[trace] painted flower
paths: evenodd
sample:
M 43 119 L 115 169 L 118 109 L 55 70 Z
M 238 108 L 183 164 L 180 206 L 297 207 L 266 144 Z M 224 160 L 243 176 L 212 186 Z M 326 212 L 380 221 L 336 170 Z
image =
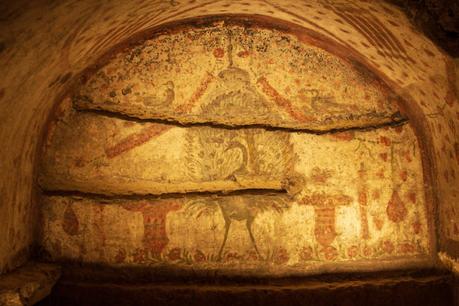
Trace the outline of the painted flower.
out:
M 301 260 L 306 261 L 311 260 L 313 257 L 313 250 L 311 246 L 304 246 L 300 252 L 299 255 Z
M 258 255 L 255 251 L 251 250 L 252 251 L 248 251 L 246 254 L 246 255 L 247 260 L 251 260 L 254 261 L 259 259 L 258 256 Z
M 206 257 L 204 253 L 200 250 L 196 250 L 196 251 L 193 257 L 195 262 L 202 262 L 206 261 Z
M 79 221 L 77 216 L 71 205 L 68 205 L 64 213 L 62 226 L 64 231 L 69 235 L 74 236 L 74 235 L 78 235 L 79 231 Z
M 327 169 L 322 169 L 318 167 L 314 167 L 311 172 L 311 178 L 315 183 L 322 184 L 327 183 L 328 179 L 330 179 L 332 176 L 332 171 L 331 171 Z
M 289 256 L 287 252 L 284 248 L 279 248 L 275 254 L 274 258 L 274 262 L 277 264 L 284 264 L 289 261 Z
M 236 252 L 228 252 L 227 254 L 226 252 L 225 258 L 230 261 L 233 260 L 240 260 L 241 258 L 241 256 Z
M 174 261 L 181 259 L 181 254 L 182 252 L 180 248 L 173 248 L 168 252 L 167 257 L 169 260 Z
M 387 161 L 388 157 L 388 154 L 386 153 L 380 153 L 379 156 L 383 161 Z
M 322 252 L 326 260 L 333 260 L 337 258 L 338 254 L 337 249 L 331 246 L 328 246 L 324 248 L 323 247 Z
M 350 247 L 349 247 L 347 251 L 348 255 L 350 258 L 354 258 L 358 256 L 359 254 L 359 247 L 355 245 L 354 245 Z
M 388 240 L 384 240 L 386 241 L 382 242 L 382 250 L 387 254 L 392 254 L 395 248 L 394 247 L 393 243 L 390 241 Z
M 404 254 L 410 253 L 414 253 L 416 250 L 415 246 L 410 242 L 403 242 L 405 243 L 400 243 L 398 246 L 399 251 Z
M 363 249 L 363 255 L 366 257 L 371 257 L 373 253 L 373 249 L 371 247 L 367 246 L 366 245 Z
M 133 257 L 135 263 L 142 263 L 146 261 L 146 253 L 145 249 L 140 248 L 136 248 L 134 252 Z
M 379 143 L 384 145 L 385 146 L 389 146 L 391 145 L 391 141 L 388 137 L 382 136 L 381 136 L 379 140 Z

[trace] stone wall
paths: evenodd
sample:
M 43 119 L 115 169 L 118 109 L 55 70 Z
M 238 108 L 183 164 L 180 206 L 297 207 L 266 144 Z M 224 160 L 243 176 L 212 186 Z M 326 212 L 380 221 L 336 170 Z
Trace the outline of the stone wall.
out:
M 424 165 L 424 179 L 427 185 L 426 203 L 438 206 L 440 248 L 455 256 L 459 239 L 454 229 L 458 217 L 456 207 L 458 179 L 457 147 L 458 104 L 454 70 L 450 58 L 415 29 L 399 9 L 383 2 L 313 1 L 309 2 L 260 0 L 256 1 L 138 1 L 134 3 L 119 1 L 64 1 L 54 2 L 37 0 L 32 2 L 16 1 L 2 3 L 0 26 L 5 30 L 0 32 L 0 69 L 4 77 L 0 90 L 0 138 L 3 148 L 0 153 L 2 175 L 0 183 L 2 195 L 0 222 L 0 231 L 5 236 L 0 241 L 0 270 L 4 272 L 21 264 L 27 259 L 36 236 L 38 215 L 37 204 L 32 192 L 37 148 L 41 146 L 39 140 L 54 104 L 62 102 L 62 97 L 80 78 L 82 72 L 120 44 L 147 36 L 162 30 L 166 24 L 188 19 L 232 13 L 231 19 L 243 20 L 245 24 L 265 24 L 292 33 L 302 41 L 319 48 L 324 49 L 377 75 L 399 96 L 403 96 L 403 110 L 420 140 L 419 145 Z M 280 89 L 271 79 L 267 78 L 251 84 L 274 97 L 280 105 L 284 105 Z M 168 84 L 164 84 L 159 96 L 164 99 Z

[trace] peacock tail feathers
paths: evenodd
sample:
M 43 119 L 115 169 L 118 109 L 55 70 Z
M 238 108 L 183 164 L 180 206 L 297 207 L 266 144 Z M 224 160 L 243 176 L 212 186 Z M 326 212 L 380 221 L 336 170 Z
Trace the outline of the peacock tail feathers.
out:
M 226 179 L 238 171 L 245 171 L 243 175 L 270 177 L 282 179 L 292 174 L 296 157 L 288 133 L 268 131 L 263 129 L 243 129 L 239 130 L 207 128 L 191 128 L 187 133 L 186 137 L 187 147 L 187 174 L 191 180 L 222 180 Z
M 242 155 L 236 150 L 227 150 L 229 146 L 228 143 L 237 136 L 236 131 L 222 129 L 208 128 L 190 128 L 186 135 L 187 151 L 186 159 L 187 165 L 187 174 L 190 179 L 195 180 L 203 180 L 208 181 L 225 179 L 238 169 L 242 161 Z

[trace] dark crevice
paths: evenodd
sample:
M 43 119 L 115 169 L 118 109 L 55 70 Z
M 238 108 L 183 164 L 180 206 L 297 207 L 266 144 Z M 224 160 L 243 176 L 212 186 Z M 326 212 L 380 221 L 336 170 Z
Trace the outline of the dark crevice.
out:
M 176 120 L 168 119 L 170 120 L 162 119 L 142 119 L 125 114 L 105 110 L 93 109 L 85 109 L 77 108 L 77 112 L 87 113 L 91 113 L 107 117 L 119 119 L 139 123 L 153 123 L 177 126 L 178 127 L 209 127 L 229 130 L 248 129 L 253 129 L 257 128 L 269 131 L 279 131 L 295 133 L 304 133 L 318 135 L 324 135 L 350 131 L 371 131 L 377 129 L 388 127 L 397 127 L 406 124 L 409 120 L 405 118 L 398 112 L 392 115 L 390 119 L 391 121 L 378 124 L 329 129 L 324 131 L 311 129 L 274 126 L 267 124 L 230 125 L 226 124 L 211 122 L 204 122 L 184 123 Z
M 455 0 L 387 0 L 388 2 L 396 5 L 402 9 L 413 24 L 418 29 L 453 57 L 459 57 L 459 1 Z
M 164 266 L 137 267 L 133 266 L 115 266 L 102 263 L 81 263 L 68 260 L 57 261 L 64 267 L 62 281 L 77 281 L 88 283 L 112 283 L 140 285 L 144 284 L 153 285 L 157 284 L 164 285 L 235 285 L 271 285 L 271 286 L 313 284 L 349 281 L 362 281 L 382 278 L 401 277 L 413 278 L 420 277 L 452 277 L 448 271 L 441 267 L 436 267 L 432 264 L 425 263 L 417 268 L 403 269 L 394 269 L 376 272 L 369 270 L 351 270 L 346 272 L 332 271 L 320 274 L 310 273 L 269 274 L 250 274 L 246 275 L 237 271 L 223 273 L 223 269 L 210 269 L 206 270 L 193 268 L 178 269 L 172 265 Z M 361 263 L 366 261 L 362 259 Z
M 42 194 L 45 196 L 57 196 L 92 199 L 99 201 L 102 203 L 106 202 L 110 203 L 119 200 L 152 200 L 189 198 L 208 197 L 216 197 L 214 198 L 230 196 L 245 196 L 249 195 L 256 196 L 284 195 L 288 195 L 287 190 L 283 189 L 263 189 L 246 189 L 231 191 L 203 191 L 179 193 L 165 193 L 160 195 L 146 194 L 105 194 L 85 192 L 74 190 L 42 190 Z

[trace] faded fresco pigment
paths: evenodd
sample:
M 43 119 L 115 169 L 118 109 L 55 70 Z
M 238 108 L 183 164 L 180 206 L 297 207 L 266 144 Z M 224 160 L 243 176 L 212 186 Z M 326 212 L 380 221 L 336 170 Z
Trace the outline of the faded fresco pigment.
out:
M 356 1 L 334 0 L 301 1 L 293 0 L 192 0 L 86 1 L 32 1 L 25 8 L 20 1 L 9 1 L 2 10 L 8 30 L 0 33 L 0 67 L 3 77 L 0 89 L 0 139 L 2 144 L 0 188 L 3 200 L 0 204 L 0 232 L 4 234 L 0 242 L 0 274 L 21 266 L 30 257 L 39 227 L 38 207 L 34 189 L 41 139 L 54 108 L 82 77 L 83 71 L 95 64 L 103 65 L 94 72 L 111 77 L 103 83 L 98 76 L 89 74 L 75 97 L 75 105 L 82 108 L 97 108 L 115 111 L 115 104 L 119 111 L 134 117 L 150 117 L 155 107 L 169 101 L 181 112 L 181 117 L 168 113 L 165 119 L 183 121 L 201 113 L 201 106 L 213 105 L 212 120 L 220 122 L 218 101 L 227 101 L 236 96 L 243 96 L 260 106 L 258 114 L 266 114 L 264 106 L 274 105 L 275 112 L 268 114 L 271 124 L 300 126 L 314 130 L 323 128 L 294 120 L 310 118 L 302 115 L 303 109 L 318 109 L 328 115 L 311 115 L 329 127 L 344 123 L 341 110 L 351 108 L 353 114 L 367 114 L 374 109 L 379 114 L 392 114 L 393 106 L 373 107 L 379 97 L 393 97 L 403 105 L 403 116 L 408 119 L 418 138 L 423 160 L 426 199 L 432 224 L 435 220 L 438 244 L 434 243 L 433 252 L 444 251 L 454 258 L 459 255 L 459 211 L 456 204 L 459 198 L 459 143 L 458 63 L 419 31 L 399 8 L 383 1 Z M 250 42 L 250 34 L 266 37 L 272 46 L 287 45 L 298 49 L 301 55 L 307 49 L 329 61 L 328 52 L 341 59 L 332 59 L 331 63 L 340 64 L 328 75 L 327 88 L 315 88 L 323 74 L 317 73 L 317 80 L 305 71 L 299 80 L 311 80 L 310 85 L 305 82 L 303 91 L 285 76 L 295 69 L 312 68 L 312 61 L 305 65 L 297 64 L 288 70 L 289 57 L 296 55 L 290 48 L 286 57 L 273 48 L 266 48 L 256 39 L 252 48 L 238 37 L 231 39 L 232 50 L 230 58 L 228 33 L 245 31 L 242 40 Z M 160 62 L 151 64 L 161 77 L 145 75 L 134 69 L 122 81 L 117 66 L 109 63 L 116 70 L 110 71 L 103 67 L 108 54 L 122 66 L 128 67 L 129 56 L 125 61 L 121 54 L 131 55 L 134 62 L 149 56 L 148 48 L 166 41 L 169 34 L 174 38 L 176 53 L 183 53 L 180 40 L 190 45 L 190 53 L 184 57 L 192 62 L 168 65 L 164 62 L 180 59 L 172 52 L 160 51 Z M 375 93 L 376 82 L 371 86 L 367 84 L 357 92 L 347 93 L 347 97 L 363 97 L 357 105 L 365 105 L 364 111 L 352 109 L 357 99 L 341 99 L 346 93 L 342 86 L 331 81 L 336 75 L 344 76 L 341 66 L 353 67 L 354 74 L 348 72 L 346 78 L 371 71 L 368 81 L 376 74 L 391 89 Z M 220 89 L 230 88 L 229 79 L 245 89 L 238 94 L 234 90 L 224 91 L 233 94 L 224 99 L 218 94 Z M 214 26 L 222 33 L 221 40 L 212 42 L 212 33 L 202 34 L 202 30 Z M 138 109 L 129 109 L 124 97 L 140 106 L 151 105 L 139 115 Z M 198 55 L 191 51 L 191 45 L 207 56 L 200 56 L 200 66 L 190 66 Z M 311 89 L 320 89 L 321 101 L 333 102 L 319 106 L 311 101 L 319 94 Z M 331 87 L 344 94 L 329 100 Z M 279 36 L 291 37 L 290 42 L 275 39 L 275 31 L 282 32 Z M 309 102 L 298 112 L 298 97 Z M 181 65 L 195 70 L 198 76 L 185 69 L 174 72 Z M 184 40 L 188 32 L 196 36 L 194 41 Z M 237 25 L 226 31 L 222 25 Z M 111 152 L 120 153 L 121 144 Z M 270 58 L 261 59 L 261 54 L 270 54 Z M 245 108 L 250 109 L 249 103 L 240 102 Z M 154 83 L 142 83 L 137 77 Z M 258 30 L 271 27 L 276 31 Z M 145 137 L 140 137 L 134 142 L 142 142 Z M 187 82 L 181 80 L 180 75 L 186 76 Z M 129 48 L 121 51 L 120 44 Z M 325 116 L 334 121 L 323 121 Z M 95 90 L 98 84 L 106 86 Z M 183 31 L 184 26 L 194 29 Z M 277 71 L 268 69 L 271 64 Z M 290 92 L 285 87 L 288 80 Z
M 221 22 L 220 26 L 188 28 L 161 35 L 117 55 L 85 82 L 75 99 L 76 106 L 83 109 L 99 109 L 117 112 L 135 117 L 171 120 L 184 123 L 209 122 L 231 125 L 247 125 L 256 124 L 316 130 L 350 127 L 360 124 L 376 125 L 401 120 L 397 105 L 398 97 L 378 78 L 363 67 L 354 66 L 322 49 L 302 43 L 293 35 L 274 30 L 237 26 L 228 26 Z
M 155 194 L 206 191 L 224 191 L 255 188 L 260 189 L 276 189 L 281 190 L 285 180 L 293 170 L 293 150 L 288 133 L 253 129 L 230 130 L 199 126 L 187 128 L 155 123 L 139 123 L 87 113 L 73 113 L 58 124 L 44 158 L 44 166 L 40 180 L 47 189 L 74 190 L 94 193 L 117 194 Z
M 211 27 L 185 28 L 158 36 L 125 50 L 113 57 L 82 83 L 72 98 L 64 99 L 46 137 L 39 182 L 48 193 L 42 197 L 43 232 L 42 246 L 49 259 L 93 263 L 234 269 L 244 272 L 254 268 L 278 267 L 300 272 L 321 264 L 371 260 L 411 260 L 432 254 L 432 224 L 425 194 L 421 150 L 413 129 L 400 114 L 397 96 L 373 74 L 356 64 L 351 64 L 323 50 L 306 44 L 285 33 L 267 29 L 226 26 L 222 23 Z
M 381 259 L 406 259 L 429 254 L 431 249 L 430 234 L 431 226 L 428 222 L 419 145 L 411 127 L 407 124 L 364 131 L 348 131 L 319 135 L 298 131 L 200 126 L 182 127 L 170 124 L 132 121 L 102 114 L 71 110 L 68 100 L 63 106 L 63 115 L 54 125 L 47 139 L 47 148 L 43 159 L 42 186 L 49 190 L 83 191 L 91 194 L 48 195 L 43 197 L 43 247 L 49 259 L 112 264 L 146 265 L 247 270 L 275 266 L 301 272 L 313 265 L 346 261 Z M 136 195 L 135 199 L 117 197 L 117 195 Z M 237 189 L 237 194 L 220 194 Z M 146 195 L 163 194 L 161 198 Z

